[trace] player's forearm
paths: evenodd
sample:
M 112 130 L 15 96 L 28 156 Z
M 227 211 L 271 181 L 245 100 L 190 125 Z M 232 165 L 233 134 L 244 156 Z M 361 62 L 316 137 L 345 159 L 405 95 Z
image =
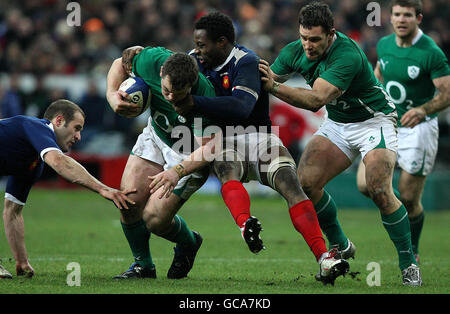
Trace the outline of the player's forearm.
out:
M 5 231 L 6 236 L 15 260 L 18 263 L 23 263 L 27 262 L 28 258 L 26 249 L 25 245 L 24 224 L 22 213 L 22 206 L 6 200 L 5 205 L 3 216 Z
M 181 168 L 175 169 L 180 177 L 190 174 L 199 170 L 206 166 L 213 161 L 215 157 L 216 151 L 218 151 L 219 140 L 221 139 L 221 136 L 215 136 L 214 138 L 207 140 L 198 148 L 187 158 L 181 162 Z
M 107 87 L 106 96 L 109 102 L 109 98 L 113 92 L 117 91 L 119 89 L 120 85 L 128 76 L 122 65 L 122 58 L 117 58 L 119 59 L 115 59 L 110 68 L 107 75 Z
M 64 178 L 72 183 L 78 184 L 98 193 L 103 189 L 107 189 L 107 187 L 102 183 L 94 177 L 80 164 L 72 158 L 61 153 L 59 155 L 52 158 L 46 158 L 46 162 L 60 175 Z
M 248 93 L 241 92 L 237 95 L 229 96 L 212 97 L 198 96 L 193 96 L 196 112 L 197 112 L 209 118 L 218 120 L 227 124 L 227 121 L 234 122 L 237 120 L 244 120 L 248 118 L 253 110 L 256 103 L 256 99 Z
M 441 111 L 447 108 L 450 104 L 450 99 L 449 92 L 447 89 L 446 91 L 442 91 L 438 94 L 432 99 L 421 106 L 424 110 L 427 116 Z
M 302 88 L 296 88 L 288 86 L 284 84 L 274 83 L 274 87 L 270 91 L 270 93 L 278 98 L 291 105 L 300 108 L 316 112 L 326 104 L 326 102 L 320 94 L 315 91 Z

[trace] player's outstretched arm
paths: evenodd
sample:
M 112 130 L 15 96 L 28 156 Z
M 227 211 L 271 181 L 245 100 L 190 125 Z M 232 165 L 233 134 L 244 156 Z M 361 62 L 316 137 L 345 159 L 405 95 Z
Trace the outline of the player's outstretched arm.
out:
M 117 208 L 122 209 L 128 209 L 128 203 L 135 204 L 135 202 L 128 197 L 128 194 L 136 192 L 136 189 L 132 189 L 121 191 L 108 187 L 94 177 L 80 164 L 72 158 L 56 150 L 48 151 L 44 156 L 44 161 L 60 175 L 69 181 L 83 186 L 98 193 L 106 199 L 113 201 Z

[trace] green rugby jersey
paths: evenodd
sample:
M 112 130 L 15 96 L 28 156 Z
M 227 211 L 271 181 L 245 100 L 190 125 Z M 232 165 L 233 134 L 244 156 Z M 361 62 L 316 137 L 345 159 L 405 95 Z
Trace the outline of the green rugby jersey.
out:
M 271 68 L 276 75 L 283 76 L 296 72 L 304 77 L 308 85 L 312 86 L 317 78 L 322 78 L 343 91 L 342 95 L 330 103 L 326 105 L 328 116 L 333 121 L 345 123 L 364 121 L 373 117 L 376 112 L 390 113 L 395 111 L 395 107 L 381 84 L 374 75 L 373 70 L 364 53 L 355 42 L 340 32 L 336 32 L 336 39 L 325 54 L 317 60 L 309 60 L 306 56 L 300 39 L 289 44 L 283 48 Z
M 450 70 L 446 56 L 430 37 L 419 31 L 418 35 L 413 41 L 413 45 L 409 47 L 399 47 L 396 43 L 396 37 L 395 33 L 384 37 L 378 42 L 377 47 L 378 60 L 383 80 L 383 85 L 397 107 L 399 118 L 408 110 L 426 103 L 434 97 L 436 90 L 432 80 L 439 77 L 450 75 Z M 438 115 L 434 114 L 431 117 Z
M 177 114 L 170 103 L 165 100 L 161 91 L 161 80 L 160 73 L 161 67 L 165 61 L 174 52 L 162 47 L 147 47 L 134 57 L 132 70 L 135 75 L 142 78 L 150 87 L 151 92 L 150 113 L 152 120 L 152 125 L 156 133 L 167 145 L 171 147 L 181 139 L 177 137 L 172 137 L 172 130 L 179 126 L 185 126 L 195 132 L 190 132 L 191 140 L 193 144 L 194 135 L 201 135 L 203 129 L 212 124 L 209 120 L 192 115 L 185 117 Z M 192 88 L 191 93 L 195 95 L 213 97 L 215 96 L 214 88 L 206 77 L 199 73 L 199 78 L 196 84 Z M 198 124 L 194 124 L 194 118 L 201 118 L 202 128 L 200 129 Z

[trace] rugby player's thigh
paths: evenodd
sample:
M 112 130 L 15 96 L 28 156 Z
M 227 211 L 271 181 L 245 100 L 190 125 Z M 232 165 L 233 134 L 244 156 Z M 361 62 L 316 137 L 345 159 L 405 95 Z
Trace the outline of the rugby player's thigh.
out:
M 320 189 L 324 187 L 327 182 L 342 172 L 351 165 L 351 161 L 343 151 L 327 137 L 319 135 L 314 135 L 306 146 L 299 163 L 298 174 L 303 186 L 314 186 Z

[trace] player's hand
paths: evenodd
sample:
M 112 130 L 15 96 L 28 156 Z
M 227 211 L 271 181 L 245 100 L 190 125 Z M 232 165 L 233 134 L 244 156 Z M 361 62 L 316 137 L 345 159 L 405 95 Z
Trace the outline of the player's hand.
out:
M 184 99 L 176 103 L 172 103 L 173 109 L 180 115 L 185 117 L 187 116 L 194 110 L 195 106 L 192 95 L 188 94 Z
M 105 188 L 101 190 L 98 193 L 106 199 L 113 201 L 117 208 L 121 210 L 125 209 L 129 209 L 128 204 L 136 205 L 134 201 L 127 196 L 130 194 L 134 193 L 138 190 L 136 189 L 127 189 L 122 191 L 110 188 Z
M 28 261 L 20 263 L 16 262 L 16 275 L 19 276 L 23 276 L 27 278 L 32 278 L 34 274 L 34 270 Z
M 107 99 L 110 105 L 114 112 L 122 116 L 127 117 L 134 117 L 140 112 L 141 108 L 139 105 L 132 102 L 129 96 L 126 92 L 119 90 L 111 92 L 107 93 Z
M 141 46 L 134 46 L 126 49 L 122 52 L 122 65 L 127 74 L 130 75 L 132 71 L 133 58 L 138 54 L 145 48 Z
M 267 91 L 270 91 L 273 87 L 274 82 L 273 73 L 271 69 L 270 68 L 270 64 L 266 61 L 262 59 L 260 59 L 259 64 L 259 70 L 261 74 L 261 80 L 263 84 L 263 89 Z
M 425 119 L 427 115 L 425 110 L 421 107 L 416 107 L 409 110 L 404 114 L 400 120 L 402 126 L 405 127 L 409 127 L 411 128 L 417 125 Z
M 151 180 L 149 187 L 152 194 L 158 190 L 158 189 L 162 188 L 159 198 L 162 199 L 164 196 L 168 198 L 177 185 L 179 180 L 179 176 L 177 172 L 172 168 L 160 173 L 154 176 L 147 177 Z

